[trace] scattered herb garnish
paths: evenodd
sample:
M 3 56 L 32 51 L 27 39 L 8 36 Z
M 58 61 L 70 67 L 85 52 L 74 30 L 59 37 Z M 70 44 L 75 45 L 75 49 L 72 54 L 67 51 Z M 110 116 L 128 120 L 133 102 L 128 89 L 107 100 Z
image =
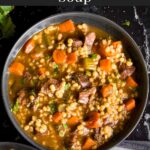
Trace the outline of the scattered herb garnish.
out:
M 30 91 L 30 95 L 36 96 L 35 91 L 35 89 L 33 89 Z
M 12 21 L 10 15 L 9 17 L 9 13 L 15 8 L 12 6 L 0 6 L 0 39 L 3 38 L 8 38 L 13 35 L 15 30 L 15 26 Z
M 93 54 L 92 53 L 91 58 L 96 59 L 97 58 L 97 54 Z
M 11 111 L 15 113 L 18 112 L 19 108 L 19 103 L 17 99 L 16 102 L 11 109 Z
M 55 62 L 53 66 L 54 71 L 58 72 L 56 71 L 58 71 L 58 66 Z
M 53 114 L 57 111 L 57 105 L 54 101 L 54 103 L 52 103 L 49 105 L 50 109 L 50 113 Z
M 49 55 L 51 54 L 46 54 L 45 57 L 46 60 L 49 60 L 51 56 Z
M 65 129 L 69 126 L 67 124 L 63 124 L 63 126 Z
M 65 84 L 65 88 L 64 86 L 65 90 L 68 90 L 70 87 L 70 83 Z
M 125 20 L 124 24 L 123 22 L 122 25 L 127 26 L 129 27 L 131 24 L 129 20 Z

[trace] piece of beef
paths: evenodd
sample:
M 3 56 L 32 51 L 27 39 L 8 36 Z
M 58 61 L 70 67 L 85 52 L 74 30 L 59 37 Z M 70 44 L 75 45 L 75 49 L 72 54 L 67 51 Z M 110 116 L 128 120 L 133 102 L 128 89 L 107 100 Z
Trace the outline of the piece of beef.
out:
M 41 88 L 41 92 L 44 94 L 48 94 L 50 89 L 49 88 L 50 84 L 58 85 L 57 84 L 59 83 L 58 80 L 54 79 L 50 79 L 44 83 Z
M 84 47 L 85 45 L 89 51 L 90 50 L 91 50 L 93 45 L 96 38 L 96 36 L 95 32 L 90 32 L 92 33 L 88 33 L 85 37 Z
M 87 88 L 91 86 L 91 84 L 88 77 L 85 75 L 80 73 L 80 74 L 77 75 L 78 82 L 79 82 L 82 87 L 83 88 Z
M 89 89 L 81 92 L 79 94 L 79 103 L 86 104 L 89 102 L 89 97 L 94 94 L 96 93 L 96 87 L 93 87 Z
M 79 139 L 79 135 L 80 136 L 77 129 L 73 132 L 72 131 L 69 141 L 69 148 L 79 150 L 77 149 L 81 149 L 81 145 L 82 144 L 78 143 Z
M 24 78 L 28 79 L 26 80 L 31 80 L 32 76 L 27 70 L 24 74 Z
M 121 77 L 122 79 L 126 79 L 127 77 L 132 75 L 135 71 L 135 67 L 133 66 L 129 67 L 127 65 L 121 73 Z
M 84 43 L 80 40 L 74 39 L 73 42 L 72 46 L 76 48 L 81 47 L 83 44 Z
M 24 105 L 27 104 L 27 96 L 26 98 L 27 93 L 25 89 L 20 90 L 17 94 L 18 98 L 17 96 L 17 99 L 20 105 Z
M 102 142 L 102 137 L 100 133 L 100 128 L 96 128 L 95 130 L 94 128 L 94 136 L 95 140 L 99 143 L 98 144 Z

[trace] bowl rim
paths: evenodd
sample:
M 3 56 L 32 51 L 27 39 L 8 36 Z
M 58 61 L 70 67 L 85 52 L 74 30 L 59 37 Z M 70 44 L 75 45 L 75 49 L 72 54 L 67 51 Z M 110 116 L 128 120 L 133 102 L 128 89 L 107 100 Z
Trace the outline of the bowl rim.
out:
M 13 125 L 21 135 L 21 136 L 34 146 L 40 149 L 44 150 L 47 148 L 45 148 L 40 144 L 39 144 L 36 142 L 24 132 L 24 130 L 18 125 L 17 121 L 14 116 L 12 117 L 13 114 L 12 113 L 9 107 L 9 99 L 6 98 L 6 95 L 8 95 L 8 93 L 5 93 L 5 86 L 6 82 L 5 79 L 6 73 L 8 69 L 8 64 L 11 57 L 11 55 L 15 48 L 20 42 L 20 40 L 24 38 L 26 34 L 32 30 L 37 26 L 45 22 L 50 19 L 56 18 L 60 18 L 64 16 L 68 17 L 69 15 L 70 17 L 75 15 L 78 16 L 78 15 L 84 17 L 84 16 L 88 16 L 88 18 L 92 18 L 92 17 L 103 20 L 105 22 L 108 24 L 110 24 L 115 27 L 117 27 L 119 32 L 120 32 L 127 37 L 129 41 L 131 41 L 133 46 L 134 46 L 138 53 L 143 64 L 146 74 L 145 73 L 145 78 L 147 82 L 146 88 L 146 92 L 144 104 L 140 114 L 130 130 L 121 138 L 117 141 L 114 141 L 114 144 L 109 148 L 116 146 L 128 137 L 133 131 L 136 127 L 140 120 L 143 114 L 146 107 L 148 101 L 149 85 L 149 81 L 147 68 L 146 63 L 140 49 L 134 40 L 125 29 L 113 21 L 103 16 L 92 13 L 90 13 L 79 11 L 74 11 L 72 12 L 59 13 L 52 15 L 51 15 L 39 21 L 26 30 L 17 40 L 11 49 L 6 59 L 2 74 L 2 83 L 1 87 L 4 106 L 9 118 L 11 121 Z M 37 30 L 39 31 L 35 32 L 28 37 L 29 40 L 33 35 L 33 34 L 37 33 L 42 30 Z M 49 23 L 49 25 L 53 25 L 53 23 Z M 20 50 L 17 51 L 17 52 L 18 53 Z M 43 27 L 42 29 L 44 29 Z
M 25 150 L 25 149 L 36 150 L 35 148 L 28 145 L 26 145 L 21 143 L 11 142 L 5 141 L 7 142 L 0 142 L 0 147 L 3 146 L 8 145 L 12 146 L 10 145 L 15 146 L 19 146 L 23 148 Z

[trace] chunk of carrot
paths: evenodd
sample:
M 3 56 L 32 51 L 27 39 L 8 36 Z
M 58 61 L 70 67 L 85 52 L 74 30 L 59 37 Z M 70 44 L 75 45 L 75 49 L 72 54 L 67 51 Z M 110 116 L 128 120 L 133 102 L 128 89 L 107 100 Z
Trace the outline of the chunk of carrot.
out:
M 113 92 L 113 86 L 111 84 L 107 84 L 109 85 L 106 85 L 102 87 L 100 93 L 101 91 L 101 93 L 104 98 L 110 96 Z
M 31 40 L 28 40 L 24 47 L 25 53 L 28 54 L 34 49 L 35 45 L 35 43 L 33 39 L 29 39 Z
M 84 150 L 91 150 L 94 145 L 96 145 L 96 141 L 95 141 L 89 137 L 85 140 L 85 141 L 82 148 Z
M 68 119 L 68 125 L 73 126 L 77 125 L 79 122 L 79 118 L 75 116 L 74 116 Z
M 129 76 L 126 81 L 127 86 L 135 88 L 138 86 L 137 82 L 130 76 Z
M 102 126 L 102 123 L 100 119 L 100 114 L 97 112 L 90 112 L 88 115 L 88 121 L 86 122 L 86 126 L 89 128 L 98 128 Z
M 46 68 L 42 67 L 40 68 L 39 69 L 39 74 L 41 75 L 45 74 L 46 70 Z
M 126 110 L 129 111 L 133 110 L 135 108 L 136 104 L 136 103 L 135 99 L 129 99 L 125 104 Z
M 120 51 L 117 52 L 121 52 L 122 48 L 122 42 L 120 41 L 114 41 L 116 42 L 112 42 L 112 45 L 115 50 L 116 50 L 118 47 Z
M 53 115 L 52 119 L 54 122 L 55 123 L 59 123 L 62 117 L 62 113 L 61 112 L 57 112 Z
M 59 27 L 60 32 L 71 32 L 75 31 L 75 26 L 73 21 L 72 20 L 68 20 L 58 25 Z
M 67 55 L 66 55 L 65 51 L 59 50 L 54 50 L 53 54 L 53 58 L 55 62 L 55 63 L 60 64 L 61 64 L 66 62 Z
M 86 127 L 88 128 L 92 128 L 90 129 L 94 128 L 98 128 L 102 126 L 102 123 L 100 119 L 99 119 L 92 121 L 87 121 L 86 123 Z
M 116 55 L 115 51 L 111 51 L 109 47 L 109 46 L 104 45 L 100 44 L 100 47 L 99 52 L 101 56 L 106 57 L 111 57 Z
M 105 45 L 101 43 L 100 45 L 100 49 L 99 50 L 100 54 L 104 57 L 111 57 L 116 55 L 116 54 L 121 52 L 122 50 L 122 45 L 121 41 L 116 41 L 114 42 L 110 45 Z
M 68 54 L 67 58 L 67 62 L 68 64 L 72 64 L 76 63 L 77 59 L 77 55 L 76 52 L 71 52 L 73 53 Z
M 112 69 L 112 65 L 110 60 L 108 59 L 104 59 L 100 60 L 100 66 L 101 70 L 108 72 L 110 72 Z
M 22 76 L 25 68 L 23 64 L 19 62 L 13 62 L 9 68 L 9 72 L 19 76 Z

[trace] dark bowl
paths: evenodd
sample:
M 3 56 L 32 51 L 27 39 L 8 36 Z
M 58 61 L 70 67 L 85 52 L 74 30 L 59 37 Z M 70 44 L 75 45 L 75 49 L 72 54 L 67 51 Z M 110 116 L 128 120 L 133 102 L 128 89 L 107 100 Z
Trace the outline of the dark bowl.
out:
M 0 150 L 37 150 L 34 148 L 23 144 L 8 142 L 0 142 Z
M 48 26 L 52 24 L 56 24 L 68 19 L 72 19 L 75 23 L 86 23 L 97 27 L 102 29 L 110 34 L 116 38 L 122 40 L 128 52 L 133 60 L 135 65 L 136 65 L 138 77 L 139 87 L 139 97 L 137 101 L 137 106 L 135 110 L 132 114 L 130 121 L 127 122 L 122 132 L 121 132 L 112 138 L 112 139 L 100 148 L 104 149 L 102 150 L 111 148 L 119 143 L 127 137 L 134 129 L 138 123 L 144 111 L 145 107 L 147 103 L 148 89 L 149 86 L 147 69 L 142 55 L 138 46 L 128 33 L 122 28 L 115 23 L 104 17 L 88 13 L 78 12 L 73 12 L 69 13 L 64 13 L 52 16 L 49 17 L 41 21 L 33 26 L 22 35 L 13 47 L 8 57 L 4 67 L 2 79 L 2 91 L 4 102 L 5 107 L 9 117 L 13 124 L 23 137 L 36 147 L 40 149 L 44 148 L 40 145 L 36 143 L 23 131 L 13 115 L 10 110 L 11 106 L 8 95 L 8 84 L 7 86 L 9 74 L 8 71 L 8 67 L 13 60 L 14 59 L 21 48 L 30 37 L 34 34 L 38 32 Z

